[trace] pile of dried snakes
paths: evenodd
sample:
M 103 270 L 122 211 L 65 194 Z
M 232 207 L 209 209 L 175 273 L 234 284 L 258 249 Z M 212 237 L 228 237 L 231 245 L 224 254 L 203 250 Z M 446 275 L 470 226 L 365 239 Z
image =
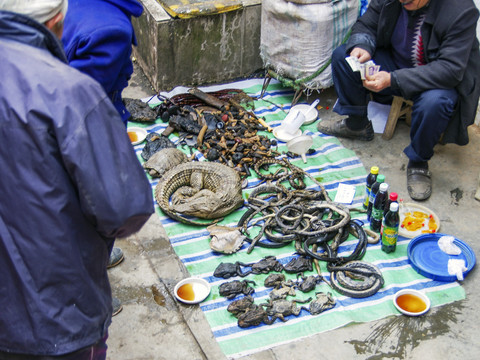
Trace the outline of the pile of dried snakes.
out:
M 237 224 L 250 244 L 247 253 L 251 252 L 255 246 L 270 248 L 279 248 L 294 242 L 298 253 L 308 255 L 314 259 L 327 262 L 327 268 L 331 275 L 331 286 L 342 294 L 355 298 L 371 296 L 381 288 L 384 282 L 380 270 L 375 266 L 360 260 L 366 252 L 367 235 L 359 222 L 351 219 L 349 209 L 343 205 L 330 200 L 323 186 L 310 175 L 286 160 L 266 159 L 257 163 L 254 169 L 258 176 L 268 182 L 255 188 L 250 194 L 246 203 L 247 209 Z M 347 239 L 350 233 L 359 240 L 351 254 L 343 257 L 337 255 L 338 246 Z M 281 168 L 274 173 L 265 173 L 261 171 L 263 165 L 279 164 Z M 303 180 L 306 175 L 321 189 L 319 191 L 306 188 Z M 288 181 L 294 189 L 289 191 L 281 182 Z M 255 227 L 260 229 L 253 238 L 249 231 Z

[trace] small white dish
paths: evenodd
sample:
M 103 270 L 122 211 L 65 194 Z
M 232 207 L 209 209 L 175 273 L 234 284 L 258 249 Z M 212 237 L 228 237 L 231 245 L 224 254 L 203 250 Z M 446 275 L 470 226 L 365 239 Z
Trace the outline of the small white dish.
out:
M 440 228 L 440 220 L 438 216 L 431 210 L 422 205 L 415 203 L 408 203 L 400 202 L 399 207 L 399 219 L 400 217 L 399 235 L 406 237 L 411 238 L 427 233 L 435 233 L 439 232 Z M 414 217 L 417 221 L 421 219 L 413 216 L 415 212 L 422 213 L 426 218 L 422 223 L 420 228 L 415 230 L 409 230 L 405 227 L 408 226 L 405 222 L 408 213 L 412 217 Z M 431 216 L 436 225 L 436 226 L 433 232 L 429 227 L 430 217 Z
M 175 286 L 174 291 L 174 295 L 176 299 L 184 303 L 189 304 L 197 304 L 203 301 L 209 294 L 211 289 L 210 285 L 206 280 L 199 278 L 194 277 L 190 277 L 180 281 Z
M 395 307 L 402 313 L 408 316 L 418 316 L 422 315 L 426 313 L 430 310 L 431 305 L 430 300 L 423 292 L 411 289 L 402 289 L 395 294 L 393 301 Z
M 294 138 L 302 135 L 302 132 L 299 128 L 294 134 L 290 134 L 284 131 L 281 126 L 279 126 L 275 128 L 274 127 L 273 134 L 278 140 L 285 142 L 287 142 Z
M 292 113 L 297 111 L 301 111 L 305 116 L 305 120 L 302 125 L 307 125 L 312 123 L 316 121 L 318 117 L 318 111 L 315 107 L 309 111 L 310 105 L 308 104 L 299 104 L 294 106 L 290 109 L 289 113 Z
M 131 141 L 132 145 L 137 145 L 141 143 L 145 140 L 147 135 L 147 131 L 143 128 L 137 127 L 129 127 L 128 129 L 127 127 L 127 132 Z

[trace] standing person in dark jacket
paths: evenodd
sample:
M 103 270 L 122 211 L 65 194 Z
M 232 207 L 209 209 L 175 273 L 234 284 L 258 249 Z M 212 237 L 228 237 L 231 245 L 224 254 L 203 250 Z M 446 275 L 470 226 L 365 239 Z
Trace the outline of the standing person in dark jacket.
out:
M 143 6 L 136 0 L 70 0 L 68 12 L 65 19 L 62 40 L 68 60 L 71 66 L 90 76 L 99 82 L 105 90 L 121 117 L 126 127 L 130 114 L 122 101 L 122 91 L 128 86 L 128 82 L 133 72 L 133 66 L 131 58 L 132 50 L 132 45 L 137 45 L 135 34 L 131 21 L 132 16 L 139 17 L 143 11 Z M 116 266 L 124 259 L 123 251 L 116 246 L 111 253 L 108 268 Z M 114 297 L 114 316 L 123 308 L 119 300 Z
M 151 187 L 135 154 L 117 111 L 102 88 L 97 82 L 68 65 L 60 40 L 67 0 L 0 0 L 0 61 L 2 72 L 0 84 L 0 181 L 0 309 L 0 359 L 42 359 L 53 356 L 60 360 L 106 359 L 107 330 L 111 322 L 112 300 L 107 271 L 108 255 L 115 238 L 127 236 L 139 230 L 154 211 Z
M 467 127 L 474 122 L 480 91 L 480 57 L 476 29 L 479 13 L 472 0 L 372 0 L 366 12 L 354 25 L 348 42 L 335 50 L 332 57 L 332 75 L 338 98 L 333 111 L 348 117 L 338 120 L 323 121 L 318 124 L 318 130 L 325 134 L 369 141 L 373 139 L 374 133 L 371 123 L 367 117 L 367 105 L 370 95 L 382 102 L 387 98 L 396 95 L 413 101 L 410 143 L 404 151 L 409 160 L 407 168 L 407 187 L 410 197 L 415 200 L 424 200 L 430 197 L 432 190 L 431 174 L 428 168 L 428 162 L 434 154 L 434 147 L 439 141 L 464 145 L 468 143 Z M 381 67 L 379 72 L 363 81 L 358 72 L 353 72 L 345 60 L 347 56 L 357 57 L 361 64 L 371 59 Z

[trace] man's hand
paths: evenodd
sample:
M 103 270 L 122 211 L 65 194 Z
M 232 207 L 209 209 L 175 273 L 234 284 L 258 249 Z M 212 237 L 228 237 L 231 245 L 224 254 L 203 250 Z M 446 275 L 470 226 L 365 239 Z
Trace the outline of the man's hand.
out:
M 356 47 L 350 52 L 350 56 L 355 57 L 359 60 L 360 63 L 363 63 L 371 59 L 371 55 L 365 50 L 361 48 L 357 47 Z
M 367 79 L 363 81 L 363 86 L 367 89 L 373 92 L 379 92 L 386 88 L 391 86 L 391 76 L 389 72 L 383 71 L 381 71 L 371 76 L 365 75 Z

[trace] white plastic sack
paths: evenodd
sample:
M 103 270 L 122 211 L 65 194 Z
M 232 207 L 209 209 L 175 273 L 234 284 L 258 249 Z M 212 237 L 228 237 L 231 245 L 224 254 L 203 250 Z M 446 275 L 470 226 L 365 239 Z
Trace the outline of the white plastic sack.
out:
M 360 0 L 262 0 L 262 19 L 260 52 L 265 68 L 271 68 L 281 76 L 293 80 L 305 79 L 312 76 L 330 61 L 333 50 L 345 40 L 349 30 L 358 17 L 360 9 Z M 327 88 L 333 85 L 330 64 L 319 75 L 305 82 L 303 87 L 307 89 L 318 89 Z
M 287 0 L 285 1 L 297 4 L 312 4 L 325 3 L 333 1 L 331 0 Z

